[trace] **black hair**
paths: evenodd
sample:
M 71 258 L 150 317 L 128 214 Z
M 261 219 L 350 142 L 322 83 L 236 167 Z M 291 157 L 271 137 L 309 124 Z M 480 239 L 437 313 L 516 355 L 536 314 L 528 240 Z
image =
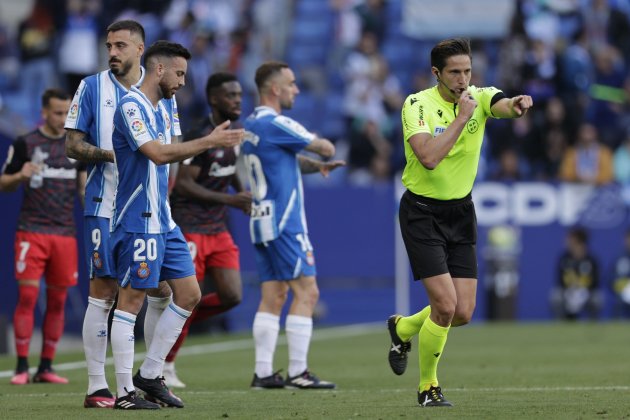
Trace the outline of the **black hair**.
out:
M 140 35 L 143 43 L 145 40 L 145 32 L 143 26 L 139 23 L 133 20 L 121 20 L 110 24 L 107 28 L 107 33 L 120 31 L 123 30 L 128 30 L 132 34 L 136 33 Z
M 72 98 L 70 94 L 60 89 L 54 88 L 50 88 L 45 90 L 41 98 L 42 103 L 42 107 L 45 108 L 49 105 L 52 98 L 63 100 L 69 100 Z
M 440 72 L 446 66 L 446 60 L 452 56 L 461 55 L 468 55 L 472 59 L 471 49 L 469 40 L 465 38 L 454 38 L 441 41 L 432 48 L 431 53 L 431 66 L 437 68 Z
M 219 87 L 224 83 L 228 82 L 239 81 L 234 74 L 225 72 L 218 72 L 213 74 L 208 78 L 205 91 L 207 97 L 210 97 L 213 90 Z
M 152 58 L 160 56 L 172 58 L 175 57 L 181 57 L 187 60 L 191 59 L 191 53 L 184 47 L 180 44 L 167 41 L 163 40 L 159 40 L 154 43 L 146 50 L 145 55 L 145 64 L 148 68 L 149 64 Z

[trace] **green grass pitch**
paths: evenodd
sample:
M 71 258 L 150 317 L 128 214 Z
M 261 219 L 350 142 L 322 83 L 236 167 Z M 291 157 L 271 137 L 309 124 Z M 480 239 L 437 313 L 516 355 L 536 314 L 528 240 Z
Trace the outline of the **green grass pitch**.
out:
M 414 341 L 407 373 L 399 377 L 391 372 L 387 363 L 388 337 L 384 320 L 382 325 L 356 326 L 315 330 L 309 358 L 311 369 L 320 377 L 337 383 L 338 389 L 332 391 L 250 390 L 254 355 L 251 337 L 247 335 L 190 337 L 177 362 L 179 376 L 189 387 L 176 391 L 186 403 L 185 409 L 162 409 L 158 411 L 126 413 L 97 409 L 83 409 L 82 402 L 87 382 L 85 369 L 77 363 L 83 360 L 82 350 L 59 354 L 56 361 L 60 373 L 70 379 L 70 385 L 33 384 L 25 386 L 11 386 L 7 374 L 15 365 L 14 357 L 0 356 L 0 405 L 0 419 L 55 419 L 131 417 L 135 418 L 254 419 L 430 419 L 630 419 L 630 323 L 480 323 L 451 330 L 439 371 L 439 377 L 445 396 L 456 405 L 452 408 L 420 408 L 415 400 L 418 377 L 417 340 Z M 275 367 L 287 369 L 287 345 L 281 341 L 275 360 Z M 107 368 L 110 387 L 114 388 L 113 366 Z M 31 357 L 31 365 L 37 364 L 37 357 Z

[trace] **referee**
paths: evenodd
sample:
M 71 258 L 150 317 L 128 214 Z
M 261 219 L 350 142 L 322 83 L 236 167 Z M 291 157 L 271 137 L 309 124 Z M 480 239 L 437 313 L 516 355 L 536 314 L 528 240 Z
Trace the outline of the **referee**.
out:
M 401 198 L 399 216 L 401 229 L 415 280 L 422 280 L 429 299 L 429 306 L 410 316 L 393 315 L 387 321 L 392 343 L 387 357 L 394 374 L 401 375 L 405 370 L 412 337 L 418 333 L 420 379 L 418 390 L 418 401 L 421 406 L 452 406 L 443 395 L 437 379 L 437 366 L 444 349 L 450 327 L 464 325 L 470 321 L 475 307 L 477 280 L 476 240 L 477 236 L 476 216 L 471 191 L 476 175 L 487 118 L 517 118 L 523 116 L 533 104 L 531 96 L 521 95 L 509 98 L 498 88 L 470 86 L 472 59 L 469 40 L 459 38 L 440 41 L 431 51 L 431 70 L 436 79 L 436 86 L 408 96 L 402 108 L 402 117 L 406 165 L 401 179 L 407 190 Z

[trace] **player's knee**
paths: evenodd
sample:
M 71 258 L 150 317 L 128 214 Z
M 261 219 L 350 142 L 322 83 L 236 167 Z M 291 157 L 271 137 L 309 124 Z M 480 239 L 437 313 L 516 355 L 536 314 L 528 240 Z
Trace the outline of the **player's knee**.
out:
M 456 302 L 448 300 L 445 300 L 432 303 L 431 308 L 432 318 L 435 317 L 439 323 L 439 324 L 444 325 L 451 324 L 456 312 Z
M 220 296 L 222 305 L 227 309 L 232 308 L 240 304 L 242 300 L 242 292 L 239 290 L 231 290 Z
M 31 286 L 20 286 L 19 290 L 18 301 L 18 307 L 29 310 L 34 310 L 36 305 L 39 293 L 39 288 Z
M 98 299 L 110 302 L 113 302 L 116 298 L 118 287 L 117 281 L 115 279 L 107 278 L 95 278 L 90 281 L 90 285 L 89 296 Z
M 201 290 L 197 287 L 191 287 L 186 289 L 183 293 L 174 293 L 173 300 L 176 305 L 186 310 L 191 311 L 195 308 L 201 299 Z
M 157 288 L 150 291 L 149 295 L 153 297 L 166 298 L 172 295 L 172 290 L 168 283 L 165 281 L 160 281 Z

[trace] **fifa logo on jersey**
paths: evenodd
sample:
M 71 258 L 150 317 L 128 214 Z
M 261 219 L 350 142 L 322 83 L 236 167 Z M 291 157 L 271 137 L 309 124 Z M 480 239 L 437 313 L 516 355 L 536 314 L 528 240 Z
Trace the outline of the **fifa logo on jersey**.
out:
M 93 261 L 94 267 L 98 268 L 98 269 L 102 268 L 102 260 L 100 257 L 99 253 L 95 251 L 93 254 Z
M 138 277 L 142 279 L 148 278 L 150 274 L 150 270 L 147 263 L 145 262 L 141 262 L 137 272 Z
M 444 127 L 435 127 L 434 134 L 434 136 L 436 136 L 446 131 L 446 128 Z

